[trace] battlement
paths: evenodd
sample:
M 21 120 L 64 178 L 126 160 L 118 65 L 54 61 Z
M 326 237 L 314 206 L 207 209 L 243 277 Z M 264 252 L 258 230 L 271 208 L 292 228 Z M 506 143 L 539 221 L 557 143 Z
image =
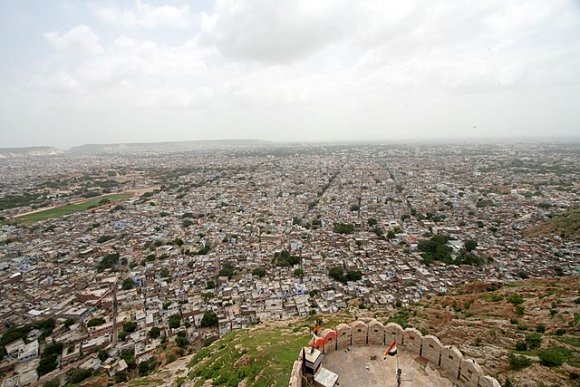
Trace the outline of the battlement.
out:
M 413 328 L 404 329 L 396 323 L 389 323 L 385 325 L 374 319 L 367 321 L 357 320 L 349 324 L 340 324 L 334 329 L 326 329 L 321 332 L 322 339 L 317 341 L 318 349 L 326 354 L 349 347 L 364 346 L 385 346 L 396 340 L 398 349 L 425 358 L 435 368 L 439 369 L 444 376 L 457 385 L 467 387 L 500 387 L 499 382 L 494 378 L 484 375 L 483 370 L 473 359 L 464 358 L 461 352 L 455 347 L 443 345 L 436 336 L 429 335 L 423 336 L 421 332 Z M 289 383 L 289 387 L 302 387 L 302 353 L 300 353 L 293 366 Z

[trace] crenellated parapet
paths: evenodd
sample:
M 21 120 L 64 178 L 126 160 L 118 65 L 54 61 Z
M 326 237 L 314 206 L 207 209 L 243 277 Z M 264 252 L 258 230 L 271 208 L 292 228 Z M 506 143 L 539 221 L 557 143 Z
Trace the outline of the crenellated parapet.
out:
M 483 370 L 473 359 L 464 358 L 461 352 L 455 347 L 443 345 L 437 337 L 430 335 L 423 336 L 421 332 L 413 328 L 403 329 L 399 324 L 389 323 L 385 325 L 374 319 L 367 321 L 357 320 L 349 324 L 338 324 L 335 329 L 324 329 L 315 345 L 321 351 L 327 354 L 336 350 L 340 350 L 353 346 L 384 346 L 396 341 L 400 350 L 425 358 L 434 368 L 438 368 L 448 379 L 460 386 L 469 387 L 501 387 L 499 383 L 495 378 L 484 375 Z M 294 363 L 290 380 L 289 387 L 302 387 L 302 352 L 298 360 Z

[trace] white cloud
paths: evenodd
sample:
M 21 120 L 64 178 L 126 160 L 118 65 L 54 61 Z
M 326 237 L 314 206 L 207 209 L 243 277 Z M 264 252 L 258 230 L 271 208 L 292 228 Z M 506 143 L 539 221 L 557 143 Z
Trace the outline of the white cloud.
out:
M 490 1 L 452 0 L 365 1 L 329 0 L 314 1 L 216 0 L 200 16 L 178 0 L 169 5 L 138 2 L 128 5 L 94 3 L 90 8 L 93 18 L 67 31 L 45 33 L 45 40 L 52 49 L 51 55 L 39 57 L 26 80 L 35 87 L 24 90 L 39 108 L 57 117 L 74 116 L 91 117 L 96 128 L 104 117 L 116 122 L 118 118 L 128 127 L 155 129 L 156 125 L 164 128 L 158 139 L 185 138 L 199 136 L 313 139 L 357 137 L 389 138 L 393 134 L 422 137 L 425 131 L 455 135 L 476 121 L 491 132 L 497 122 L 515 122 L 520 133 L 550 122 L 549 109 L 554 108 L 569 133 L 580 111 L 573 106 L 580 79 L 580 8 L 565 0 Z M 543 95 L 552 96 L 542 112 L 536 108 Z M 193 123 L 206 131 L 191 134 Z
M 216 46 L 225 56 L 269 63 L 290 63 L 303 58 L 332 43 L 340 41 L 349 30 L 354 21 L 349 11 L 351 6 L 350 2 L 339 0 L 320 0 L 316 1 L 302 0 L 288 2 L 284 1 L 216 0 L 213 14 L 202 16 L 202 41 Z
M 79 52 L 79 51 L 90 54 L 97 54 L 103 51 L 99 39 L 87 25 L 79 25 L 62 34 L 55 32 L 48 32 L 44 34 L 46 41 L 58 50 L 63 51 L 69 50 L 70 51 Z
M 145 28 L 159 28 L 184 29 L 192 26 L 195 16 L 191 11 L 188 5 L 177 6 L 169 5 L 164 5 L 156 6 L 147 4 L 140 0 L 136 0 L 133 8 L 127 9 L 115 4 L 102 7 L 93 7 L 93 11 L 96 17 L 104 22 L 124 27 L 134 28 L 138 27 Z

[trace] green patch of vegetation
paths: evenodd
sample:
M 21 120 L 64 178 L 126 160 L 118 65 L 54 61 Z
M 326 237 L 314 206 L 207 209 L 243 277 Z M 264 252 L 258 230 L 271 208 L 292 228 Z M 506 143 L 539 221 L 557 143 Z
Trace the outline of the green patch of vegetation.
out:
M 512 353 L 510 353 L 509 357 L 509 361 L 511 369 L 516 370 L 520 370 L 525 368 L 531 365 L 532 363 L 530 359 L 524 356 L 519 356 Z
M 300 258 L 299 256 L 291 255 L 288 251 L 284 250 L 279 253 L 275 253 L 273 261 L 273 264 L 276 266 L 283 267 L 287 267 L 296 265 L 300 263 Z
M 344 284 L 348 282 L 355 281 L 362 279 L 362 275 L 360 271 L 347 271 L 345 275 L 344 270 L 342 267 L 337 266 L 330 268 L 328 275 L 335 280 Z
M 294 330 L 299 324 L 285 328 L 269 328 L 252 331 L 247 330 L 230 332 L 210 346 L 202 349 L 194 356 L 189 365 L 191 369 L 190 378 L 198 377 L 202 380 L 195 385 L 202 385 L 204 380 L 212 379 L 215 386 L 237 386 L 242 380 L 246 380 L 248 386 L 287 386 L 293 362 L 297 359 L 301 349 L 310 339 L 305 329 Z
M 387 321 L 387 323 L 395 323 L 399 324 L 404 330 L 408 325 L 409 312 L 407 308 L 403 308 L 398 311 L 394 316 L 390 317 Z
M 44 221 L 43 220 L 54 218 L 57 218 L 96 207 L 100 205 L 126 200 L 132 196 L 130 193 L 122 193 L 118 194 L 113 194 L 92 198 L 88 200 L 73 204 L 68 204 L 64 206 L 57 207 L 17 217 L 14 220 L 20 223 Z M 101 202 L 105 199 L 109 201 L 108 203 Z
M 333 226 L 333 232 L 341 234 L 349 234 L 353 233 L 354 229 L 354 225 L 345 223 L 335 223 Z

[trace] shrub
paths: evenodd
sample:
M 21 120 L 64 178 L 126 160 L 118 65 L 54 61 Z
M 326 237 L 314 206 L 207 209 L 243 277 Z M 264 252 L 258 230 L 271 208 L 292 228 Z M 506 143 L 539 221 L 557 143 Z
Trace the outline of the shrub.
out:
M 512 353 L 510 353 L 509 358 L 510 366 L 512 370 L 520 370 L 525 368 L 531 365 L 531 360 L 526 357 L 522 356 L 518 356 Z
M 552 367 L 561 366 L 563 363 L 563 357 L 560 351 L 555 348 L 552 348 L 539 351 L 538 354 L 541 364 L 548 367 Z
M 524 341 L 518 341 L 516 344 L 515 349 L 519 351 L 526 351 L 528 348 L 528 346 L 526 342 Z
M 507 298 L 508 302 L 512 303 L 514 305 L 519 305 L 523 303 L 524 301 L 523 297 L 521 295 L 517 294 L 510 294 Z
M 539 348 L 541 345 L 542 337 L 541 339 L 541 334 L 537 333 L 533 333 L 526 336 L 525 340 L 528 345 L 530 349 Z
M 79 368 L 79 369 L 72 370 L 68 376 L 68 380 L 70 383 L 77 384 L 88 378 L 93 375 L 92 374 L 92 370 Z
M 544 333 L 546 329 L 546 326 L 543 324 L 538 324 L 536 327 L 536 332 L 540 333 Z

